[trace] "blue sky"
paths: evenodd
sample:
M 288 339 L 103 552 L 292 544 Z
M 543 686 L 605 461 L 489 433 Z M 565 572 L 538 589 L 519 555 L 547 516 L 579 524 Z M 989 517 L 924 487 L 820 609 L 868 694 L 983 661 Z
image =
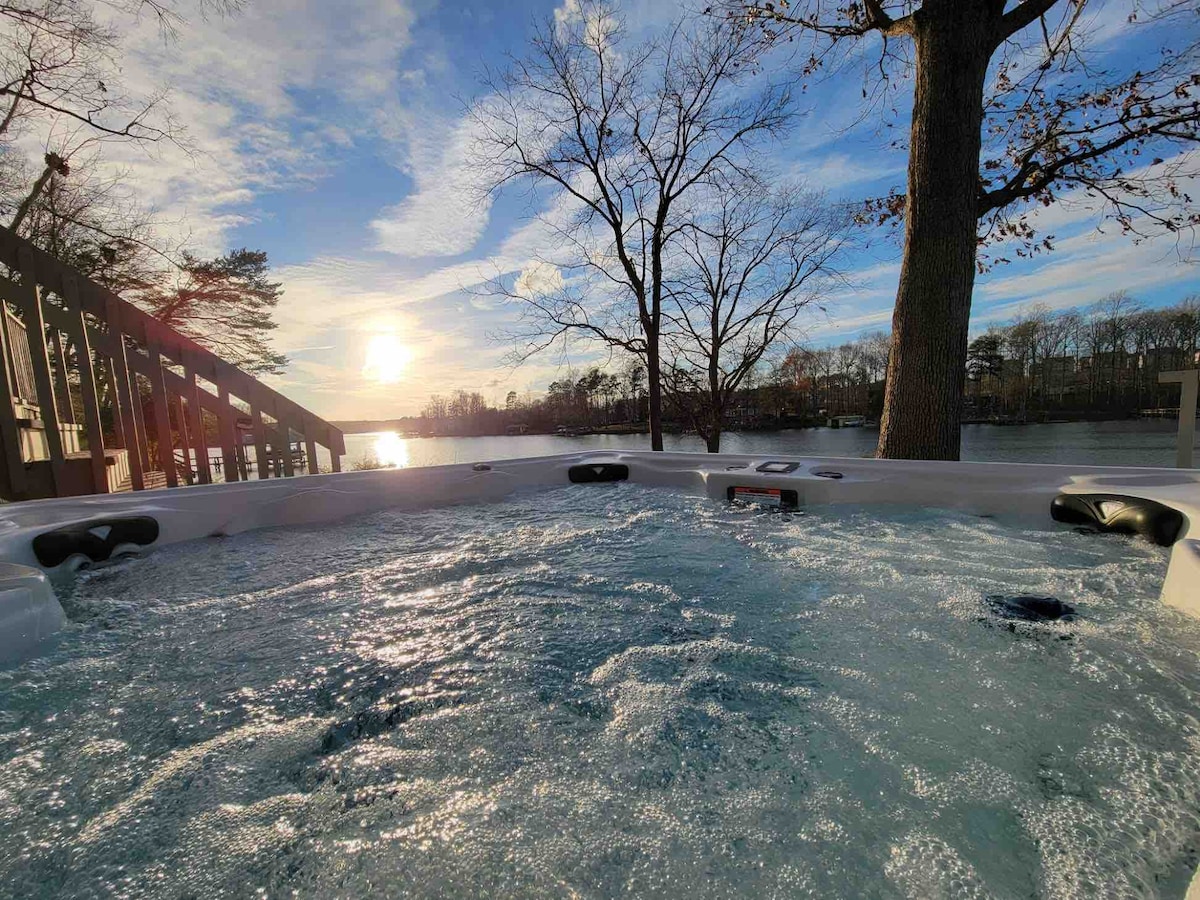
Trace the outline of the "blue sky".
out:
M 569 0 L 505 2 L 410 0 L 253 0 L 239 17 L 193 20 L 175 43 L 165 44 L 148 22 L 127 32 L 126 77 L 134 88 L 169 87 L 174 109 L 200 153 L 118 157 L 167 221 L 186 222 L 193 243 L 208 253 L 243 246 L 266 249 L 285 288 L 276 344 L 293 362 L 275 386 L 327 418 L 387 417 L 417 412 L 430 393 L 471 388 L 500 403 L 508 390 L 537 393 L 563 370 L 563 360 L 551 356 L 510 372 L 500 362 L 507 348 L 488 338 L 514 317 L 514 310 L 479 298 L 470 288 L 493 271 L 520 272 L 547 240 L 521 197 L 501 197 L 492 207 L 474 202 L 473 174 L 466 163 L 471 134 L 463 105 L 479 93 L 479 72 L 522 50 L 535 20 L 570 11 Z M 974 310 L 975 326 L 1005 320 L 1033 302 L 1061 308 L 1090 302 L 1123 288 L 1149 305 L 1170 303 L 1200 289 L 1200 271 L 1179 260 L 1170 241 L 1134 246 L 1113 229 L 1098 235 L 1090 210 L 1078 203 L 1041 213 L 1038 224 L 1058 235 L 1058 250 L 1031 262 L 999 267 L 980 280 Z M 853 79 L 814 87 L 804 101 L 809 112 L 789 139 L 773 150 L 774 164 L 838 199 L 859 199 L 903 187 L 904 154 L 887 148 L 888 131 L 875 120 L 847 134 L 843 129 L 861 88 Z M 850 284 L 807 324 L 811 343 L 831 343 L 888 326 L 898 271 L 899 245 L 889 235 L 870 233 L 846 267 Z M 367 345 L 379 333 L 393 334 L 412 354 L 401 381 L 382 385 L 363 372 Z M 678 12 L 672 0 L 642 0 L 623 5 L 631 29 L 653 31 Z M 1114 31 L 1122 3 L 1097 4 L 1098 25 Z M 896 128 L 907 125 L 902 108 Z

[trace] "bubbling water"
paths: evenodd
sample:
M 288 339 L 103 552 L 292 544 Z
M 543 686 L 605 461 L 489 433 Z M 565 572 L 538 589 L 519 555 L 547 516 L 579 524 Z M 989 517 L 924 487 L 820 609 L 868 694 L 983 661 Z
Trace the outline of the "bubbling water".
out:
M 1157 601 L 1167 553 L 1139 541 L 932 510 L 824 507 L 785 516 L 622 483 L 525 493 L 495 505 L 381 514 L 333 527 L 280 529 L 190 543 L 86 572 L 60 591 L 72 623 L 52 653 L 0 675 L 0 880 L 14 896 L 525 896 L 1104 897 L 1181 896 L 1197 860 L 1200 806 L 1200 626 Z M 1053 595 L 1077 609 L 1071 622 L 1017 624 L 995 617 L 986 596 Z

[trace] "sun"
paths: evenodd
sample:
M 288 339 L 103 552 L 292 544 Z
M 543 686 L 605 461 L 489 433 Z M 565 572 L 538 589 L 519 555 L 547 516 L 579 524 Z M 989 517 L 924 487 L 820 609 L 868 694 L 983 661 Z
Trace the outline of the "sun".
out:
M 382 333 L 372 336 L 367 345 L 365 363 L 362 370 L 364 377 L 382 384 L 388 384 L 400 381 L 412 358 L 412 351 L 403 344 L 394 333 Z

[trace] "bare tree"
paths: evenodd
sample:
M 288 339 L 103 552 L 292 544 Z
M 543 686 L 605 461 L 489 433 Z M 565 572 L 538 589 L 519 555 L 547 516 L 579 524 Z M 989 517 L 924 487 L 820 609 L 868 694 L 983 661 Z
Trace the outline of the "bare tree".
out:
M 424 408 L 422 412 L 422 416 L 429 419 L 439 420 L 447 418 L 449 413 L 449 402 L 444 395 L 435 394 L 431 396 L 429 401 Z
M 31 118 L 51 119 L 88 136 L 102 136 L 115 139 L 154 141 L 168 135 L 167 124 L 154 123 L 152 114 L 160 108 L 161 92 L 140 101 L 122 93 L 119 81 L 118 35 L 113 27 L 96 23 L 91 4 L 77 0 L 43 0 L 28 4 L 0 4 L 0 19 L 8 25 L 0 34 L 0 94 L 6 103 L 0 116 L 0 138 Z
M 829 208 L 824 197 L 792 187 L 773 192 L 757 179 L 743 179 L 736 184 L 724 185 L 701 195 L 701 202 L 711 208 L 695 208 L 679 235 L 680 253 L 684 260 L 669 281 L 669 301 L 665 315 L 670 324 L 665 337 L 669 360 L 664 375 L 670 401 L 688 417 L 711 453 L 719 452 L 722 434 L 734 396 L 768 350 L 793 333 L 798 316 L 836 276 L 836 260 L 845 246 L 849 217 Z
M 19 231 L 53 179 L 62 180 L 99 160 L 95 148 L 110 143 L 133 143 L 148 149 L 165 140 L 185 148 L 182 128 L 173 117 L 162 88 L 141 95 L 123 91 L 119 33 L 113 14 L 122 14 L 129 23 L 148 13 L 157 19 L 165 39 L 173 38 L 187 8 L 225 13 L 239 9 L 242 0 L 21 0 L 0 3 L 0 162 L 6 170 L 0 203 L 14 211 L 8 227 Z M 27 170 L 17 138 L 30 133 L 45 146 L 36 177 L 30 172 L 24 184 L 13 173 Z M 101 23 L 95 13 L 101 7 L 109 23 Z
M 662 450 L 661 340 L 670 246 L 687 222 L 681 213 L 688 196 L 726 173 L 748 166 L 747 154 L 756 140 L 780 133 L 790 121 L 790 97 L 787 89 L 747 84 L 746 63 L 753 57 L 753 34 L 715 19 L 677 23 L 663 38 L 635 46 L 626 37 L 617 12 L 606 3 L 583 0 L 577 18 L 545 23 L 534 36 L 529 53 L 488 83 L 492 93 L 473 114 L 481 133 L 477 155 L 495 190 L 520 181 L 539 199 L 549 190 L 556 203 L 542 219 L 556 248 L 514 284 L 499 277 L 490 289 L 522 304 L 522 325 L 511 335 L 519 361 L 571 337 L 597 341 L 641 357 L 646 363 L 652 448 Z
M 893 323 L 893 341 L 878 454 L 887 457 L 958 458 L 964 365 L 971 300 L 981 241 L 1015 241 L 1021 255 L 1052 247 L 1051 236 L 1038 235 L 1025 212 L 1069 193 L 1089 199 L 1130 233 L 1177 232 L 1200 223 L 1181 180 L 1196 171 L 1200 43 L 1193 0 L 1127 0 L 1126 38 L 1145 40 L 1124 69 L 1098 64 L 1090 45 L 1098 2 L 1081 0 L 797 0 L 791 2 L 736 4 L 739 15 L 762 25 L 771 39 L 806 37 L 807 71 L 848 60 L 870 61 L 876 85 L 886 85 L 896 69 L 914 77 L 907 192 L 871 203 L 868 216 L 904 218 L 904 253 Z M 882 39 L 877 59 L 863 41 Z
M 132 197 L 122 172 L 99 174 L 100 167 L 86 165 L 71 177 L 51 176 L 28 209 L 21 228 L 22 234 L 39 246 L 115 292 L 137 292 L 156 289 L 183 256 L 159 235 L 155 219 Z
M 885 332 L 875 332 L 864 336 L 864 362 L 866 366 L 868 377 L 872 383 L 886 379 L 890 342 L 890 335 Z
M 1125 291 L 1116 291 L 1091 306 L 1092 317 L 1102 326 L 1103 355 L 1098 361 L 1098 372 L 1102 362 L 1108 370 L 1106 381 L 1109 393 L 1108 400 L 1109 405 L 1115 405 L 1117 395 L 1123 391 L 1132 360 L 1127 350 L 1127 345 L 1132 317 L 1141 311 L 1141 305 Z
M 96 156 L 88 151 L 101 143 L 124 142 L 149 146 L 163 140 L 178 140 L 181 132 L 165 104 L 162 89 L 143 96 L 128 95 L 122 90 L 118 32 L 114 26 L 99 24 L 93 13 L 95 4 L 81 0 L 35 0 L 29 3 L 0 4 L 0 121 L 0 145 L 9 165 L 23 156 L 16 139 L 29 132 L 45 145 L 40 171 L 30 185 L 4 199 L 16 209 L 9 227 L 19 230 L 52 178 L 67 178 L 77 159 Z M 107 5 L 134 15 L 145 9 L 156 9 L 173 20 L 174 12 L 165 5 L 135 1 Z

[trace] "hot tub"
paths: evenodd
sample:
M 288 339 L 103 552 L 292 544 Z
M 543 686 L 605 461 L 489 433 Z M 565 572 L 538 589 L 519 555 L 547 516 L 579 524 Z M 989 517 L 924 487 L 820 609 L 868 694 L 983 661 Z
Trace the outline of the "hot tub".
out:
M 6 507 L 0 545 L 9 667 L 0 672 L 0 880 L 22 896 L 121 895 L 581 895 L 1182 896 L 1195 865 L 1200 823 L 1200 636 L 1196 522 L 1200 485 L 1194 472 L 688 454 L 595 453 L 441 468 L 363 472 Z M 1050 518 L 1051 503 L 1066 496 L 1182 514 L 1170 546 Z M 1053 615 L 1039 615 L 1030 597 L 1060 602 Z
M 1046 521 L 1054 498 L 1060 495 L 1111 495 L 1144 499 L 1180 512 L 1184 523 L 1172 544 L 1171 564 L 1161 590 L 1162 601 L 1200 616 L 1200 535 L 1191 523 L 1200 521 L 1200 472 L 1190 470 L 985 463 L 959 463 L 833 458 L 778 458 L 724 454 L 622 452 L 565 455 L 488 463 L 393 470 L 379 470 L 193 487 L 183 490 L 12 504 L 0 510 L 0 561 L 11 565 L 0 574 L 0 613 L 0 660 L 22 655 L 62 624 L 48 586 L 35 570 L 73 569 L 95 561 L 82 551 L 51 567 L 38 560 L 33 548 L 34 537 L 65 527 L 97 528 L 98 544 L 108 544 L 103 553 L 116 554 L 267 527 L 330 522 L 379 509 L 415 509 L 499 500 L 517 489 L 569 483 L 572 471 L 589 466 L 625 468 L 622 480 L 701 493 L 719 501 L 731 497 L 730 490 L 747 489 L 737 496 L 753 500 L 755 488 L 764 490 L 761 499 L 771 503 L 771 492 L 791 491 L 797 505 L 867 503 L 968 510 L 979 514 L 1021 516 L 1030 521 Z M 120 533 L 110 539 L 108 521 L 137 518 L 154 520 L 153 540 L 134 534 L 122 544 Z

